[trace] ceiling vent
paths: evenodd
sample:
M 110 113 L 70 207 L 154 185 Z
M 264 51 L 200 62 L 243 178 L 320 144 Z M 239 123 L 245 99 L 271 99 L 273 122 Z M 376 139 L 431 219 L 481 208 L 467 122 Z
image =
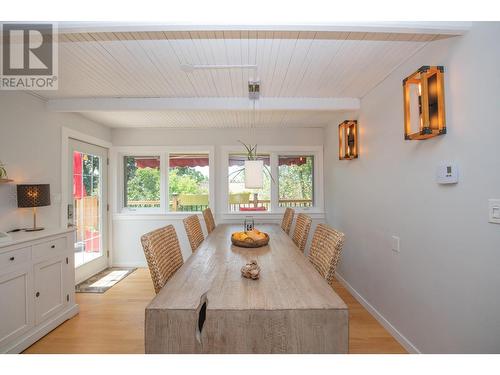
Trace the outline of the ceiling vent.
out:
M 249 81 L 248 85 L 249 99 L 254 100 L 258 100 L 260 95 L 260 81 Z

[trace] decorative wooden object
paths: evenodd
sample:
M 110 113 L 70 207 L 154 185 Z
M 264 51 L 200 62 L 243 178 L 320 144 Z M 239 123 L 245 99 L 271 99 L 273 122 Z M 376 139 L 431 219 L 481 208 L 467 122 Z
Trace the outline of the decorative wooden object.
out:
M 269 246 L 248 251 L 231 246 L 230 234 L 240 229 L 240 225 L 219 224 L 195 252 L 167 283 L 146 308 L 145 319 L 145 353 L 348 353 L 348 308 L 303 254 L 297 250 L 289 236 L 277 225 L 263 225 L 262 227 L 270 236 Z M 241 277 L 241 265 L 255 259 L 264 271 L 257 282 Z
M 339 136 L 339 160 L 350 160 L 358 158 L 358 125 L 356 120 L 347 120 L 339 124 L 338 128 Z
M 258 265 L 256 260 L 252 260 L 244 266 L 242 267 L 241 272 L 242 276 L 246 278 L 249 278 L 255 280 L 259 278 L 261 268 Z
M 444 99 L 444 66 L 423 66 L 414 73 L 403 80 L 404 102 L 404 128 L 406 140 L 421 140 L 431 138 L 440 135 L 446 134 L 445 108 Z M 418 129 L 413 122 L 417 122 L 417 117 L 419 122 Z
M 242 239 L 238 238 L 238 234 L 242 232 L 235 232 L 237 233 L 232 233 L 231 237 L 231 241 L 235 246 L 247 248 L 257 248 L 262 247 L 267 245 L 269 241 L 269 235 L 266 233 L 261 232 L 264 236 L 264 238 L 260 239 L 254 239 L 250 237 L 245 238 L 247 239 Z

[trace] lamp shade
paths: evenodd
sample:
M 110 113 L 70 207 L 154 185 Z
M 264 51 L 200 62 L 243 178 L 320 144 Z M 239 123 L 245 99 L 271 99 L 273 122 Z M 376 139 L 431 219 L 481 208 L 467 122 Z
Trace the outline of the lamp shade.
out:
M 50 199 L 50 184 L 24 184 L 22 185 L 17 185 L 17 202 L 19 208 L 31 208 L 35 207 L 48 206 L 51 204 Z
M 263 186 L 263 160 L 246 160 L 245 163 L 245 188 L 252 189 L 261 189 Z

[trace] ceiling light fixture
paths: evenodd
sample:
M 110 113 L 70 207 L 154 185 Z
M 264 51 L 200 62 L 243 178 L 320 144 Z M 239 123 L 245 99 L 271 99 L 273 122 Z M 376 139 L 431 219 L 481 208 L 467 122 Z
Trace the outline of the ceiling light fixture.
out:
M 245 144 L 245 146 L 249 152 L 248 156 L 248 160 L 245 161 L 245 188 L 250 189 L 261 189 L 263 186 L 263 169 L 264 167 L 263 160 L 258 160 L 258 156 L 256 152 L 257 146 L 256 144 L 253 148 L 250 145 L 250 150 Z M 249 81 L 248 84 L 249 99 L 252 101 L 253 107 L 252 116 L 251 133 L 255 125 L 255 105 L 260 96 L 260 81 Z M 252 150 L 256 154 L 252 155 Z
M 249 99 L 254 101 L 253 104 L 254 104 L 253 107 L 254 113 L 255 111 L 255 100 L 258 100 L 260 97 L 260 81 L 249 81 L 248 84 Z

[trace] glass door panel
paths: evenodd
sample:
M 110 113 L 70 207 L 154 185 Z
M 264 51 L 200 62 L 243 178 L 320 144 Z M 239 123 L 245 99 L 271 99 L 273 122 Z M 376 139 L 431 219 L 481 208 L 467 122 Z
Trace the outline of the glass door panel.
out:
M 70 202 L 72 214 L 68 219 L 70 223 L 76 228 L 74 249 L 76 276 L 76 281 L 80 282 L 98 272 L 107 266 L 106 230 L 107 214 L 107 191 L 106 186 L 107 164 L 107 150 L 103 148 L 74 140 L 70 141 L 70 187 L 71 197 Z
M 102 236 L 100 232 L 102 218 L 100 214 L 100 202 L 102 193 L 100 175 L 101 157 L 97 155 L 93 155 L 77 151 L 73 151 L 73 202 L 76 231 L 75 256 L 75 267 L 80 266 L 97 258 L 103 255 Z

